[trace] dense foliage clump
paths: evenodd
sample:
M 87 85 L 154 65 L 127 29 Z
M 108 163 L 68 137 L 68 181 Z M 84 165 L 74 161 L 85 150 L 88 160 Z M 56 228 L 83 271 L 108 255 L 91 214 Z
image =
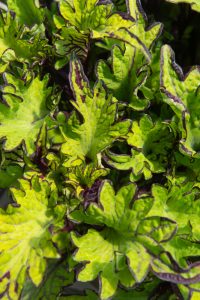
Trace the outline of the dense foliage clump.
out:
M 200 87 L 200 66 L 194 66 L 189 69 L 187 63 L 198 63 L 199 42 L 195 43 L 196 49 L 184 59 L 178 50 L 177 56 L 184 68 L 177 65 L 174 50 L 182 48 L 189 49 L 190 36 L 198 32 L 196 20 L 200 20 L 200 0 L 167 0 L 176 3 L 183 2 L 188 4 L 167 4 L 168 22 L 164 16 L 164 24 L 156 21 L 151 12 L 160 8 L 162 20 L 162 7 L 156 4 L 149 9 L 149 1 L 131 0 L 124 1 L 80 0 L 57 0 L 51 1 L 25 0 L 8 0 L 0 3 L 0 184 L 1 194 L 5 197 L 0 199 L 0 299 L 19 300 L 84 299 L 88 300 L 163 299 L 200 299 Z M 176 17 L 180 18 L 181 13 L 193 18 L 191 24 L 174 30 L 173 23 Z M 81 295 L 76 295 L 77 281 L 87 283 Z M 149 21 L 142 7 L 142 3 L 150 15 Z M 175 41 L 178 35 L 182 43 Z

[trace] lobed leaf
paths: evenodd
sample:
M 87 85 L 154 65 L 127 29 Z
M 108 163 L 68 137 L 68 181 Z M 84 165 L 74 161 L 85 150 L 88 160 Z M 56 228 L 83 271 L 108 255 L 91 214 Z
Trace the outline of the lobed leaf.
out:
M 32 26 L 36 24 L 41 24 L 43 20 L 43 10 L 38 7 L 39 5 L 37 0 L 30 0 L 26 1 L 26 5 L 25 6 L 22 0 L 7 0 L 7 4 L 10 11 L 11 9 L 16 15 L 17 19 L 18 19 L 20 24 L 24 24 L 30 26 Z
M 0 230 L 1 234 L 0 239 L 0 262 L 1 266 L 0 273 L 1 283 L 0 281 L 1 290 L 1 294 L 13 299 L 18 299 L 28 274 L 36 287 L 42 282 L 46 267 L 48 258 L 58 259 L 60 256 L 53 244 L 51 235 L 49 228 L 57 222 L 54 213 L 49 211 L 48 206 L 49 188 L 47 182 L 39 182 L 32 180 L 32 187 L 29 182 L 25 180 L 20 180 L 21 190 L 12 189 L 12 193 L 18 207 L 12 207 L 10 204 L 5 212 L 1 208 L 0 215 Z
M 130 184 L 121 188 L 116 195 L 111 185 L 108 181 L 104 181 L 100 191 L 98 205 L 95 202 L 90 204 L 86 211 L 76 210 L 70 214 L 70 218 L 76 221 L 103 226 L 101 232 L 94 229 L 89 229 L 87 233 L 80 237 L 72 233 L 72 240 L 78 249 L 74 257 L 75 261 L 81 262 L 85 262 L 84 268 L 80 272 L 78 276 L 78 280 L 83 281 L 88 281 L 93 280 L 99 275 L 101 282 L 101 299 L 108 299 L 115 293 L 119 281 L 124 287 L 131 287 L 135 282 L 140 283 L 145 279 L 150 269 L 150 266 L 155 264 L 153 253 L 162 253 L 162 248 L 161 244 L 173 237 L 176 231 L 176 224 L 169 219 L 163 220 L 158 218 L 144 219 L 148 215 L 151 208 L 151 198 L 141 198 L 137 200 L 133 200 L 136 188 L 135 184 Z M 165 272 L 166 267 L 163 267 L 163 272 Z M 164 261 L 160 264 L 165 266 Z
M 60 60 L 60 66 L 64 65 L 68 60 L 69 58 L 70 51 L 74 51 L 81 59 L 86 59 L 91 39 L 106 41 L 109 39 L 117 41 L 125 42 L 133 48 L 136 48 L 144 54 L 147 60 L 150 60 L 150 53 L 147 46 L 139 37 L 141 27 L 137 30 L 134 29 L 136 24 L 135 20 L 129 13 L 121 13 L 113 12 L 113 6 L 111 2 L 93 1 L 79 1 L 59 0 L 60 8 L 60 13 L 67 22 L 66 26 L 56 19 L 55 21 L 58 28 L 62 30 L 57 34 L 57 40 L 56 44 L 57 48 L 57 53 L 62 57 Z M 152 31 L 154 31 L 155 35 L 160 31 L 160 24 L 155 24 L 156 29 L 155 29 L 147 30 L 148 39 L 151 40 L 153 36 Z M 67 54 L 67 58 L 63 57 Z M 57 63 L 57 67 L 59 67 L 59 63 Z
M 5 139 L 4 149 L 9 151 L 19 146 L 24 141 L 28 154 L 32 154 L 35 150 L 35 144 L 41 128 L 47 119 L 50 113 L 48 106 L 48 102 L 53 90 L 51 87 L 47 87 L 48 81 L 48 76 L 45 76 L 42 80 L 38 77 L 33 78 L 30 82 L 25 82 L 19 79 L 17 79 L 11 74 L 7 73 L 5 76 L 5 84 L 2 90 L 4 101 L 0 103 L 0 137 Z
M 105 90 L 100 82 L 97 83 L 92 91 L 91 91 L 86 77 L 78 60 L 74 59 L 71 63 L 71 69 L 70 78 L 71 86 L 76 101 L 72 102 L 74 106 L 83 119 L 83 123 L 81 124 L 78 118 L 73 114 L 69 119 L 66 124 L 64 123 L 60 128 L 65 141 L 62 145 L 61 149 L 62 153 L 74 159 L 79 158 L 84 159 L 86 156 L 94 161 L 99 153 L 100 153 L 112 144 L 116 139 L 124 137 L 128 132 L 130 125 L 130 120 L 125 120 L 120 122 L 116 122 L 117 105 L 116 101 L 110 96 L 107 97 Z
M 152 173 L 161 173 L 165 171 L 165 167 L 167 164 L 167 154 L 169 150 L 173 148 L 173 133 L 169 131 L 168 125 L 158 121 L 154 124 L 151 118 L 147 115 L 143 115 L 139 121 L 133 121 L 131 130 L 128 135 L 127 143 L 134 148 L 131 149 L 131 156 L 124 154 L 117 155 L 108 151 L 105 160 L 109 165 L 114 167 L 119 170 L 131 170 L 136 180 L 143 173 L 146 180 L 152 177 Z
M 161 89 L 163 93 L 164 97 L 163 98 L 166 103 L 170 105 L 177 117 L 179 125 L 181 137 L 180 144 L 180 151 L 187 155 L 198 155 L 199 147 L 199 101 L 200 97 L 199 90 L 200 71 L 198 67 L 192 68 L 186 76 L 184 76 L 181 69 L 175 62 L 174 52 L 172 50 L 168 45 L 164 45 L 162 49 L 161 54 Z
M 24 24 L 21 25 L 17 18 L 13 18 L 10 13 L 2 13 L 0 16 L 0 53 L 1 57 L 0 64 L 0 73 L 4 72 L 9 66 L 12 61 L 14 67 L 14 62 L 17 61 L 22 63 L 26 63 L 29 65 L 36 64 L 38 61 L 41 62 L 43 58 L 47 55 L 50 50 L 45 35 L 44 28 L 40 26 L 36 25 L 31 28 L 25 27 Z

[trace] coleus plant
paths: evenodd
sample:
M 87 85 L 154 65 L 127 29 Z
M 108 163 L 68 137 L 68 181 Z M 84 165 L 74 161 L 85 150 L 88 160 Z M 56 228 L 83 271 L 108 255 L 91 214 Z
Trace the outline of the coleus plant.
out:
M 163 25 L 159 22 L 149 23 L 146 15 L 139 0 L 118 1 L 78 0 L 36 1 L 8 0 L 1 4 L 0 29 L 0 90 L 0 191 L 2 195 L 0 201 L 0 298 L 13 300 L 70 299 L 104 300 L 137 299 L 200 299 L 200 231 L 198 226 L 200 218 L 200 154 L 199 103 L 200 67 L 194 65 L 186 75 L 176 62 L 174 52 L 162 36 Z M 167 1 L 176 3 L 183 2 L 191 4 L 192 9 L 199 11 L 199 1 Z M 81 293 L 75 289 L 79 282 L 84 283 Z

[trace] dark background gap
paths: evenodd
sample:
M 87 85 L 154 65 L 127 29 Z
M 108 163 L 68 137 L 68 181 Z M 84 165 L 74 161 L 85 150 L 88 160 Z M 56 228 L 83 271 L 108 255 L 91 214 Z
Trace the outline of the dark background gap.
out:
M 154 21 L 158 21 L 164 24 L 164 29 L 162 37 L 161 36 L 163 42 L 171 45 L 176 55 L 176 59 L 177 63 L 181 65 L 186 73 L 191 66 L 195 65 L 200 64 L 200 14 L 192 10 L 189 4 L 183 4 L 185 3 L 177 4 L 170 3 L 163 0 L 141 0 L 142 6 L 148 17 L 149 23 L 150 24 Z

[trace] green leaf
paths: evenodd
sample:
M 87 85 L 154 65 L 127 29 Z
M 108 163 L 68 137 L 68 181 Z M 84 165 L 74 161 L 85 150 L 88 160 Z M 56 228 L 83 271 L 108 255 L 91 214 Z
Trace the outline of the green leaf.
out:
M 192 159 L 188 156 L 186 156 L 183 154 L 179 152 L 176 152 L 175 155 L 177 166 L 178 167 L 186 167 L 184 174 L 186 177 L 186 175 L 192 180 L 197 181 L 195 180 L 199 181 L 200 177 L 200 160 L 197 158 Z
M 143 115 L 139 122 L 133 121 L 131 130 L 128 135 L 127 143 L 134 148 L 131 149 L 131 156 L 122 154 L 118 155 L 107 151 L 107 155 L 105 159 L 108 164 L 120 170 L 131 170 L 136 178 L 141 174 L 144 174 L 145 179 L 148 179 L 152 177 L 152 173 L 160 173 L 164 172 L 168 162 L 167 159 L 167 154 L 173 146 L 173 135 L 170 131 L 168 125 L 165 124 L 158 120 L 155 124 L 152 120 L 148 115 Z
M 87 261 L 86 265 L 83 270 L 79 273 L 78 278 L 79 281 L 89 281 L 95 279 L 100 272 L 101 288 L 101 299 L 107 299 L 112 296 L 113 296 L 117 288 L 118 282 L 120 280 L 130 285 L 134 285 L 134 280 L 131 276 L 130 272 L 123 256 L 118 254 L 119 258 L 117 257 L 117 253 L 119 250 L 119 245 L 116 236 L 111 233 L 110 231 L 106 230 L 102 232 L 98 232 L 92 229 L 90 229 L 83 237 L 79 237 L 72 235 L 73 241 L 78 248 L 78 250 L 74 258 L 77 261 Z M 117 264 L 121 264 L 119 270 L 117 270 Z M 126 242 L 125 240 L 121 240 L 121 243 Z M 115 246 L 111 243 L 115 241 Z M 128 246 L 124 244 L 124 248 Z
M 101 188 L 98 205 L 92 202 L 85 211 L 81 210 L 72 212 L 70 216 L 73 220 L 103 226 L 102 232 L 91 229 L 83 237 L 72 236 L 73 241 L 78 248 L 74 259 L 79 262 L 86 262 L 85 267 L 80 271 L 78 279 L 82 281 L 87 281 L 95 279 L 99 274 L 102 281 L 102 286 L 101 295 L 102 299 L 107 299 L 113 295 L 119 282 L 126 287 L 130 287 L 130 280 L 124 276 L 130 276 L 127 270 L 130 272 L 136 282 L 142 282 L 148 273 L 150 265 L 157 278 L 177 283 L 192 284 L 197 282 L 199 277 L 198 272 L 200 268 L 195 265 L 188 266 L 184 257 L 198 255 L 200 247 L 192 243 L 189 234 L 191 233 L 187 220 L 183 220 L 181 213 L 176 211 L 175 206 L 175 213 L 165 206 L 166 199 L 164 197 L 165 188 L 154 185 L 152 193 L 154 197 L 153 205 L 150 198 L 140 198 L 132 202 L 133 196 L 135 192 L 135 185 L 131 184 L 127 186 L 122 187 L 116 195 L 112 187 L 108 181 L 105 181 Z M 172 199 L 174 205 L 174 197 L 170 194 L 170 200 Z M 128 269 L 124 261 L 125 257 L 128 264 Z M 181 201 L 177 201 L 178 208 Z M 109 283 L 104 279 L 109 278 Z M 194 223 L 198 224 L 195 218 Z M 182 207 L 186 208 L 182 202 Z M 107 255 L 102 256 L 102 252 Z M 184 187 L 188 190 L 188 186 Z M 185 222 L 183 226 L 181 222 Z
M 169 46 L 165 45 L 162 49 L 161 54 L 161 87 L 163 94 L 163 98 L 166 103 L 169 104 L 175 113 L 178 119 L 179 124 L 179 128 L 181 136 L 180 145 L 180 151 L 187 155 L 199 155 L 198 153 L 200 149 L 199 138 L 199 126 L 200 122 L 199 115 L 199 103 L 200 95 L 199 90 L 200 72 L 198 67 L 192 68 L 186 76 L 184 76 L 181 69 L 175 62 L 174 52 L 172 50 Z
M 15 200 L 19 207 L 12 207 L 10 204 L 5 212 L 1 208 L 0 215 L 0 229 L 1 233 L 0 240 L 0 262 L 1 266 L 0 273 L 2 294 L 6 295 L 12 299 L 18 299 L 28 273 L 33 283 L 37 286 L 41 283 L 46 269 L 47 258 L 59 258 L 59 255 L 51 240 L 51 234 L 49 230 L 50 226 L 56 225 L 57 219 L 53 211 L 48 209 L 48 199 L 50 191 L 47 182 L 40 182 L 37 180 L 32 180 L 32 184 L 25 180 L 20 180 L 21 190 L 12 189 L 12 193 Z
M 7 4 L 10 11 L 11 9 L 14 13 L 15 11 L 16 16 L 19 21 L 20 24 L 24 24 L 30 26 L 32 26 L 36 24 L 41 24 L 43 20 L 43 16 L 42 9 L 39 8 L 39 1 L 37 0 L 26 0 L 26 4 L 25 6 L 23 0 L 7 0 Z
M 75 261 L 87 261 L 85 268 L 79 273 L 78 280 L 83 281 L 94 280 L 100 273 L 101 283 L 101 299 L 107 299 L 112 296 L 115 292 L 119 281 L 126 287 L 133 285 L 135 280 L 140 283 L 147 274 L 151 258 L 143 246 L 134 240 L 134 235 L 141 218 L 147 213 L 150 203 L 150 199 L 141 200 L 141 203 L 136 203 L 133 208 L 129 208 L 134 197 L 136 186 L 132 184 L 122 187 L 119 191 L 116 196 L 112 187 L 108 181 L 105 181 L 101 189 L 99 202 L 99 206 L 91 204 L 88 208 L 85 216 L 80 211 L 74 212 L 70 215 L 74 219 L 79 220 L 83 218 L 86 223 L 93 224 L 104 224 L 108 227 L 102 231 L 98 232 L 96 230 L 90 229 L 87 234 L 79 238 L 74 235 L 72 237 L 75 244 L 79 249 L 75 256 Z M 141 253 L 145 258 L 145 263 L 141 264 L 142 258 Z M 126 262 L 125 257 L 128 261 L 128 266 Z
M 71 63 L 71 67 L 70 80 L 75 99 L 72 103 L 83 118 L 83 123 L 81 124 L 75 113 L 70 117 L 66 124 L 64 123 L 60 128 L 65 141 L 66 142 L 62 144 L 61 151 L 69 157 L 76 159 L 78 157 L 82 159 L 86 156 L 95 161 L 97 154 L 101 152 L 111 145 L 116 139 L 124 137 L 128 132 L 130 125 L 130 120 L 125 120 L 121 122 L 116 122 L 117 105 L 116 100 L 109 96 L 107 97 L 105 90 L 102 86 L 101 82 L 97 83 L 92 91 L 90 90 L 88 81 L 84 73 L 81 65 L 79 61 L 75 59 Z
M 87 58 L 89 47 L 89 41 L 88 34 L 85 34 L 80 32 L 74 27 L 62 27 L 59 35 L 55 43 L 56 49 L 56 51 L 59 57 L 61 57 L 56 63 L 56 68 L 59 69 L 63 67 L 70 59 L 72 53 L 74 52 L 81 60 L 85 60 Z
M 85 0 L 81 1 L 75 0 L 61 0 L 60 3 L 60 10 L 61 14 L 64 18 L 70 25 L 74 26 L 80 30 L 81 31 L 87 31 L 91 28 L 92 29 L 97 28 L 101 26 L 105 26 L 105 17 L 111 13 L 112 8 L 112 4 L 108 3 L 96 4 L 100 1 L 96 0 L 91 0 L 87 1 Z M 84 14 L 83 12 L 84 9 Z
M 70 51 L 72 50 L 82 58 L 86 59 L 91 38 L 96 40 L 98 39 L 105 40 L 109 39 L 116 40 L 128 43 L 132 47 L 136 48 L 143 52 L 147 59 L 150 60 L 150 54 L 148 49 L 139 37 L 139 31 L 133 33 L 129 30 L 135 26 L 135 20 L 127 13 L 119 13 L 113 12 L 113 5 L 109 2 L 101 2 L 97 0 L 94 1 L 60 0 L 60 13 L 67 22 L 66 26 L 55 20 L 57 28 L 62 30 L 57 34 L 57 53 L 61 56 L 69 55 Z
M 90 38 L 91 30 L 100 27 L 104 24 L 105 27 L 106 17 L 111 14 L 112 8 L 112 4 L 108 3 L 105 4 L 103 3 L 97 5 L 97 1 L 77 1 L 61 0 L 59 4 L 60 4 L 60 13 L 68 24 L 63 24 L 56 16 L 55 20 L 56 27 L 61 30 L 57 35 L 56 41 L 55 45 L 56 45 L 57 54 L 63 59 L 63 65 L 69 61 L 71 53 L 74 52 L 84 61 L 87 57 L 90 44 Z M 57 67 L 59 67 L 57 62 Z
M 104 182 L 101 188 L 100 196 L 99 201 L 100 207 L 96 205 L 90 205 L 87 211 L 88 217 L 87 215 L 88 221 L 86 219 L 85 221 L 90 224 L 90 222 L 95 223 L 95 222 L 106 225 L 109 227 L 114 228 L 119 231 L 124 231 L 124 233 L 129 230 L 131 231 L 135 231 L 137 227 L 138 223 L 136 222 L 135 218 L 137 218 L 137 211 L 131 210 L 129 209 L 129 205 L 132 200 L 135 193 L 136 187 L 134 184 L 130 184 L 120 189 L 116 196 L 112 186 L 108 181 L 104 181 Z
M 70 214 L 70 218 L 76 221 L 82 221 L 89 224 L 95 224 L 104 226 L 102 231 L 97 231 L 91 228 L 83 237 L 78 237 L 73 234 L 72 237 L 73 241 L 78 248 L 74 258 L 77 262 L 86 262 L 85 267 L 79 272 L 78 280 L 83 281 L 89 281 L 95 279 L 99 274 L 101 281 L 101 299 L 107 299 L 114 295 L 119 281 L 125 287 L 133 286 L 134 281 L 142 282 L 148 273 L 153 258 L 151 255 L 152 250 L 150 246 L 143 242 L 145 236 L 157 242 L 157 246 L 153 243 L 158 252 L 161 251 L 160 244 L 173 237 L 177 225 L 169 220 L 163 220 L 158 218 L 144 219 L 151 207 L 151 198 L 141 198 L 133 202 L 136 187 L 133 183 L 121 188 L 116 195 L 111 185 L 108 181 L 104 181 L 100 193 L 98 204 L 91 203 L 85 211 L 75 211 Z
M 67 269 L 67 264 L 64 260 L 64 262 L 60 262 L 56 263 L 53 262 L 49 263 L 47 271 L 41 284 L 37 287 L 33 284 L 30 280 L 26 282 L 22 291 L 22 294 L 21 299 L 24 300 L 53 300 L 62 298 L 60 297 L 59 296 L 61 291 L 63 287 L 73 283 L 74 277 L 74 276 L 73 272 L 69 272 Z
M 0 71 L 4 72 L 10 62 L 16 61 L 29 63 L 27 64 L 31 65 L 32 63 L 36 64 L 36 62 L 41 61 L 44 56 L 46 56 L 49 51 L 49 47 L 47 44 L 47 40 L 45 34 L 44 27 L 35 25 L 30 29 L 24 26 L 20 26 L 16 18 L 14 20 L 9 13 L 2 13 L 0 16 L 0 52 L 1 58 L 0 63 L 1 66 Z
M 110 38 L 118 40 L 124 42 L 141 51 L 145 56 L 148 62 L 152 58 L 148 49 L 144 43 L 140 40 L 139 36 L 134 33 L 131 32 L 131 28 L 135 27 L 135 22 L 133 18 L 131 17 L 132 16 L 115 13 L 109 17 L 106 21 L 105 27 L 100 30 L 98 28 L 92 31 L 92 38 L 97 39 L 102 38 L 100 39 Z
M 157 218 L 153 217 L 154 218 L 148 218 L 142 221 L 139 228 L 138 229 L 138 234 L 144 235 L 148 235 L 150 237 L 155 241 L 159 242 L 157 243 L 162 243 L 167 241 L 171 239 L 175 234 L 177 230 L 177 225 L 175 221 L 172 221 L 166 218 L 158 217 Z
M 99 167 L 99 166 L 92 163 L 88 164 L 84 163 L 79 166 L 73 167 L 75 168 L 70 168 L 68 175 L 68 178 L 67 183 L 69 183 L 76 187 L 80 185 L 83 187 L 88 187 L 90 188 L 95 182 L 98 178 L 108 175 L 109 171 L 110 170 L 105 168 Z M 67 164 L 68 166 L 68 162 L 67 160 Z
M 4 103 L 0 102 L 0 138 L 5 138 L 6 140 L 4 147 L 5 150 L 12 150 L 18 146 L 24 141 L 25 143 L 26 149 L 29 154 L 33 153 L 35 149 L 35 144 L 41 128 L 48 116 L 50 112 L 47 106 L 53 90 L 51 87 L 47 87 L 48 81 L 48 76 L 45 76 L 42 81 L 36 76 L 31 82 L 27 83 L 8 73 L 5 76 L 6 84 L 3 88 Z
M 98 62 L 97 68 L 97 72 L 99 80 L 100 79 L 105 83 L 107 88 L 113 92 L 113 94 L 118 100 L 125 101 L 132 103 L 134 95 L 133 94 L 136 89 L 142 84 L 146 76 L 146 72 L 141 72 L 141 76 L 137 76 L 137 65 L 135 65 L 135 59 L 137 55 L 136 49 L 135 49 L 129 45 L 125 45 L 125 51 L 122 51 L 118 46 L 114 46 L 112 50 L 112 56 L 111 60 L 112 62 L 112 66 L 110 66 L 102 60 Z M 147 106 L 148 102 L 144 101 L 143 107 Z
M 187 285 L 192 284 L 199 283 L 199 275 L 200 267 L 199 263 L 196 263 L 190 264 L 188 268 L 183 269 L 179 269 L 179 271 L 174 274 L 174 271 L 170 268 L 165 265 L 163 265 L 160 261 L 155 259 L 152 268 L 153 272 L 159 279 L 167 281 L 178 284 L 182 284 Z M 163 270 L 164 268 L 165 272 L 163 274 Z M 178 265 L 175 267 L 180 268 Z
M 153 205 L 150 212 L 149 212 L 148 216 L 161 216 L 166 218 L 170 218 L 177 221 L 179 225 L 179 230 L 185 227 L 191 217 L 192 212 L 195 211 L 199 204 L 194 201 L 197 190 L 193 189 L 193 182 L 184 182 L 185 178 L 184 177 L 179 179 L 176 183 L 172 185 L 171 189 L 167 190 L 165 187 L 158 185 L 153 185 L 152 190 L 152 194 L 154 198 Z M 185 193 L 191 191 L 187 194 Z
M 200 12 L 200 5 L 199 0 L 167 0 L 168 2 L 177 3 L 186 3 L 190 4 L 192 9 L 198 12 Z
M 195 283 L 197 284 L 193 284 L 186 286 L 182 284 L 180 284 L 179 283 L 178 288 L 184 300 L 189 298 L 190 296 L 192 300 L 198 300 L 200 295 L 200 287 L 199 283 Z
M 131 33 L 139 37 L 143 43 L 147 48 L 148 49 L 150 49 L 161 33 L 162 31 L 162 24 L 158 22 L 153 23 L 149 26 L 147 28 L 147 17 L 143 9 L 140 1 L 138 0 L 128 0 L 127 2 L 127 6 L 128 12 L 133 19 L 134 17 L 137 26 L 133 26 L 130 30 Z
M 157 185 L 153 185 L 152 190 L 152 194 L 154 198 L 153 204 L 151 209 L 148 213 L 148 217 L 162 216 L 162 217 L 170 219 L 177 223 L 178 229 L 176 236 L 176 240 L 175 238 L 165 245 L 165 249 L 171 252 L 178 263 L 183 264 L 184 262 L 184 257 L 189 256 L 198 256 L 200 248 L 198 244 L 194 243 L 200 239 L 200 232 L 198 226 L 197 227 L 200 212 L 199 207 L 199 199 L 197 198 L 199 193 L 199 185 L 189 181 L 184 177 L 180 177 L 173 180 L 171 186 L 168 190 L 161 186 Z
M 14 184 L 18 178 L 22 177 L 23 172 L 22 168 L 18 165 L 13 165 L 9 164 L 5 169 L 3 168 L 1 169 L 0 167 L 0 188 L 4 188 L 3 189 L 10 187 L 13 183 Z
M 149 70 L 148 75 L 144 83 L 139 89 L 142 93 L 145 100 L 146 99 L 152 103 L 155 103 L 160 105 L 162 97 L 160 89 L 160 55 L 161 43 L 157 42 L 155 46 L 152 50 L 152 56 L 151 61 L 149 65 L 148 72 Z
M 165 169 L 156 160 L 155 162 L 147 159 L 144 155 L 144 154 L 139 152 L 132 149 L 131 152 L 131 156 L 123 154 L 118 155 L 114 153 L 110 152 L 107 151 L 107 155 L 104 158 L 106 162 L 110 166 L 115 168 L 118 170 L 132 170 L 133 177 L 133 180 L 138 180 L 141 176 L 143 174 L 146 180 L 150 179 L 152 177 L 152 173 L 160 173 L 164 172 Z
M 108 88 L 112 91 L 115 97 L 120 100 L 127 101 L 137 109 L 144 109 L 148 105 L 148 101 L 142 100 L 141 102 L 138 98 L 136 101 L 137 91 L 140 86 L 144 84 L 149 71 L 144 56 L 141 52 L 138 47 L 134 48 L 127 42 L 121 50 L 118 46 L 114 46 L 112 50 L 112 56 L 109 60 L 109 64 L 105 63 L 103 60 L 98 63 L 97 68 L 97 72 L 99 79 L 103 80 Z M 136 36 L 138 36 L 147 49 L 151 48 L 152 44 L 158 37 L 162 29 L 161 23 L 156 23 L 151 25 L 147 30 L 146 27 L 146 16 L 143 11 L 139 2 L 135 0 L 133 1 L 128 1 L 128 9 L 130 16 L 135 19 L 135 25 L 129 29 L 130 33 Z

